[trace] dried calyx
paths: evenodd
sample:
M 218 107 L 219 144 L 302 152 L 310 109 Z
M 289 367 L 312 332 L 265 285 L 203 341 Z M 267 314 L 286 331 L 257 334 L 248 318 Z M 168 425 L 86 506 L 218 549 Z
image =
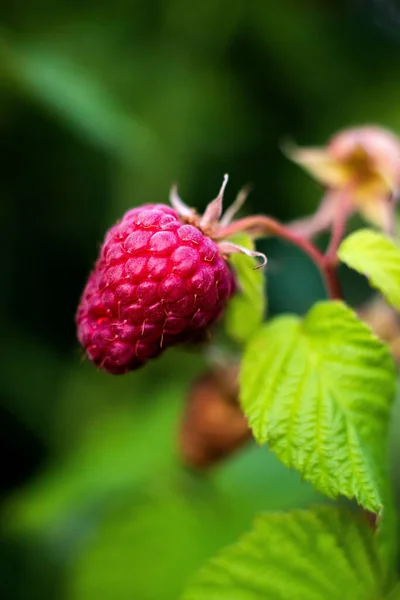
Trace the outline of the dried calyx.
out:
M 228 182 L 228 175 L 224 174 L 223 182 L 217 197 L 208 204 L 203 215 L 198 215 L 194 209 L 186 205 L 178 194 L 177 186 L 173 184 L 170 194 L 170 202 L 172 206 L 177 212 L 183 222 L 195 226 L 216 243 L 222 255 L 227 258 L 232 254 L 239 253 L 258 258 L 262 262 L 255 268 L 263 268 L 267 263 L 267 257 L 263 253 L 248 249 L 233 242 L 228 239 L 221 239 L 221 234 L 225 228 L 233 222 L 235 216 L 246 200 L 250 188 L 244 188 L 240 191 L 233 204 L 223 213 L 223 197 L 226 186 Z M 240 227 L 236 232 L 240 231 Z

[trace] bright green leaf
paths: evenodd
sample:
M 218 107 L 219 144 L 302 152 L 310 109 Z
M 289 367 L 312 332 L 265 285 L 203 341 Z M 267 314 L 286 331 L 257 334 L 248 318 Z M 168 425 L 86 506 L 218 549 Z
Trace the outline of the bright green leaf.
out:
M 395 375 L 393 362 L 388 349 L 352 311 L 341 302 L 322 302 L 315 305 L 304 320 L 294 316 L 279 317 L 264 327 L 249 343 L 244 356 L 241 375 L 241 403 L 258 442 L 267 444 L 287 466 L 295 468 L 320 491 L 332 498 L 342 494 L 350 498 L 355 497 L 360 504 L 373 511 L 378 511 L 382 505 L 381 487 L 386 459 L 386 445 L 389 413 L 394 394 Z
M 319 507 L 311 511 L 295 511 L 284 514 L 266 514 L 256 519 L 252 532 L 246 535 L 236 544 L 224 550 L 199 572 L 184 595 L 182 600 L 292 600 L 296 599 L 319 600 L 374 600 L 384 597 L 384 579 L 376 546 L 376 539 L 363 516 L 344 509 L 332 507 Z
M 257 259 L 241 254 L 233 254 L 230 258 L 230 262 L 234 268 L 239 289 L 227 306 L 225 321 L 225 326 L 228 334 L 236 341 L 240 343 L 244 343 L 249 340 L 259 326 L 263 319 L 266 309 L 264 273 L 262 269 L 255 269 L 258 264 Z M 255 248 L 250 236 L 245 234 L 239 234 L 231 241 L 252 250 Z
M 381 233 L 368 229 L 365 229 L 357 231 L 346 238 L 342 243 L 339 249 L 338 254 L 340 260 L 355 270 L 367 276 L 371 284 L 375 287 L 387 298 L 390 303 L 398 309 L 400 309 L 400 247 L 387 237 Z

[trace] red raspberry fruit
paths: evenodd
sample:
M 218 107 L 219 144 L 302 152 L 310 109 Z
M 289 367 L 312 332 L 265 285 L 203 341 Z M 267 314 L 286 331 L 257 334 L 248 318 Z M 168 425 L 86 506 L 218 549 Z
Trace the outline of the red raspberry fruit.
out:
M 109 373 L 121 374 L 138 368 L 170 346 L 191 340 L 219 318 L 235 287 L 234 278 L 227 264 L 220 254 L 218 246 L 196 226 L 184 223 L 174 209 L 162 204 L 155 204 L 129 210 L 120 221 L 110 229 L 106 235 L 98 260 L 84 290 L 77 313 L 78 337 L 90 360 Z

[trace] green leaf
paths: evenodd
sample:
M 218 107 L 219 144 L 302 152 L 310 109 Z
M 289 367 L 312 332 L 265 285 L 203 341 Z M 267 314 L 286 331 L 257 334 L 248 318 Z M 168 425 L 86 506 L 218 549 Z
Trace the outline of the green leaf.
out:
M 365 275 L 373 286 L 377 288 L 387 299 L 390 303 L 398 309 L 400 309 L 400 247 L 387 237 L 381 233 L 368 229 L 365 229 L 357 231 L 349 236 L 344 240 L 339 248 L 338 253 L 340 260 L 355 270 Z
M 315 305 L 304 320 L 294 316 L 279 317 L 261 329 L 248 345 L 243 359 L 241 375 L 241 403 L 258 442 L 267 444 L 288 467 L 295 468 L 321 492 L 333 498 L 341 494 L 351 498 L 355 497 L 360 504 L 372 511 L 379 511 L 382 504 L 382 488 L 386 463 L 387 433 L 390 407 L 394 396 L 395 374 L 394 365 L 389 350 L 352 311 L 341 302 L 322 302 Z
M 198 573 L 184 595 L 182 600 L 292 600 L 296 599 L 319 600 L 374 600 L 384 597 L 384 579 L 376 546 L 376 540 L 364 517 L 349 510 L 332 507 L 318 507 L 311 511 L 296 511 L 284 514 L 266 514 L 256 519 L 252 532 L 246 535 L 236 544 L 224 550 Z
M 229 303 L 226 311 L 225 322 L 225 327 L 228 335 L 238 343 L 244 343 L 248 341 L 257 329 L 262 321 L 266 310 L 265 286 L 264 273 L 262 269 L 254 270 L 258 265 L 257 259 L 241 254 L 233 254 L 230 258 L 230 262 L 234 269 L 239 290 Z M 243 246 L 248 249 L 253 250 L 254 246 L 252 239 L 246 234 L 240 234 L 231 240 L 235 244 Z

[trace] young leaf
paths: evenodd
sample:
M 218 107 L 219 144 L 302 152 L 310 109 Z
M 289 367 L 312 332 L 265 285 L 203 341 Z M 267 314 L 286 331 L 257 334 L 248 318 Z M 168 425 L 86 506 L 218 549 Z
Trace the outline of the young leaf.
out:
M 318 507 L 313 510 L 278 514 L 266 514 L 259 517 L 255 522 L 252 532 L 246 535 L 236 544 L 224 550 L 197 574 L 181 600 L 290 600 L 297 599 L 318 600 L 372 600 L 385 597 L 385 583 L 373 533 L 364 517 L 349 510 L 332 507 Z
M 229 259 L 234 269 L 239 288 L 237 292 L 229 303 L 226 311 L 225 322 L 225 327 L 227 332 L 230 337 L 239 343 L 244 343 L 248 341 L 252 335 L 257 329 L 262 321 L 266 310 L 264 270 L 260 269 L 255 269 L 258 265 L 257 259 L 241 254 L 232 254 Z M 246 234 L 239 234 L 231 241 L 236 244 L 252 250 L 255 248 L 250 237 Z
M 379 511 L 382 503 L 381 484 L 386 463 L 386 444 L 389 412 L 394 394 L 395 375 L 393 362 L 388 349 L 352 311 L 341 302 L 321 302 L 314 306 L 304 320 L 294 316 L 280 316 L 264 327 L 251 340 L 245 352 L 241 373 L 241 403 L 258 442 L 267 443 L 283 463 L 297 470 L 321 492 L 331 497 L 342 495 L 353 498 L 370 511 Z
M 371 284 L 381 292 L 393 306 L 400 310 L 400 247 L 383 234 L 369 229 L 364 229 L 357 231 L 349 236 L 344 240 L 339 248 L 338 253 L 340 260 L 355 270 L 367 276 Z

